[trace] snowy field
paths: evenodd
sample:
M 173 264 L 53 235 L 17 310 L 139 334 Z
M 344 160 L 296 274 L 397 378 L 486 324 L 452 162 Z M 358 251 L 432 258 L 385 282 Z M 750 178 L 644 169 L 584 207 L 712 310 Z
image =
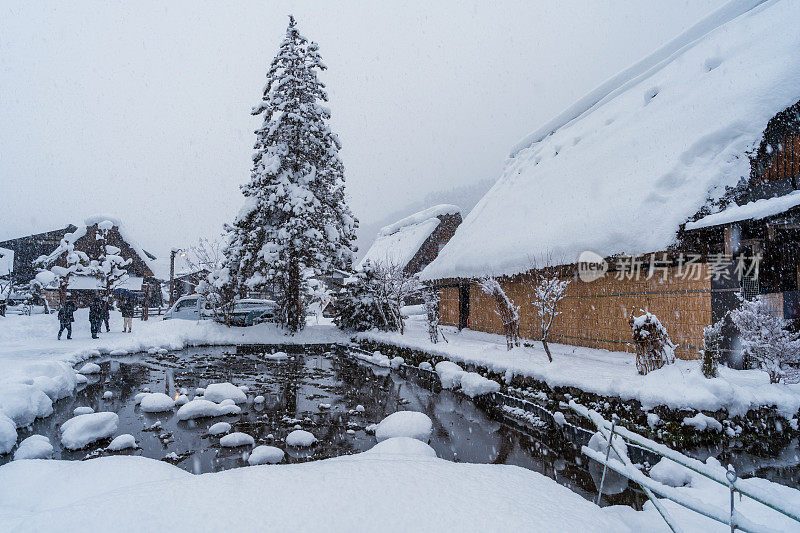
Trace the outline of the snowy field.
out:
M 443 328 L 449 342 L 430 343 L 426 323 L 417 316 L 409 321 L 404 335 L 372 331 L 357 335 L 361 339 L 377 341 L 420 350 L 445 357 L 455 362 L 478 364 L 500 374 L 528 376 L 547 383 L 550 387 L 571 386 L 604 396 L 618 396 L 625 400 L 638 399 L 646 410 L 661 404 L 674 408 L 715 411 L 726 408 L 732 416 L 741 415 L 760 406 L 777 406 L 780 414 L 788 419 L 794 417 L 800 407 L 800 385 L 770 384 L 767 373 L 757 370 L 738 371 L 721 366 L 719 378 L 706 379 L 700 371 L 700 361 L 680 361 L 644 376 L 637 374 L 634 354 L 549 343 L 554 361 L 550 364 L 540 343 L 532 341 L 533 347 L 519 347 L 507 352 L 505 337 L 467 330 L 458 331 L 451 327 Z

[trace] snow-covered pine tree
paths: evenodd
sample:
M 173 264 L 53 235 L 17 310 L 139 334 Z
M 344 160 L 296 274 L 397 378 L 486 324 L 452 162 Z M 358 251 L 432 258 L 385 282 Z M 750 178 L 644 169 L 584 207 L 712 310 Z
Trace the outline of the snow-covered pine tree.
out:
M 348 279 L 337 300 L 336 306 L 337 314 L 334 320 L 338 327 L 345 330 L 364 331 L 376 328 L 386 331 L 397 331 L 400 326 L 395 310 L 398 306 L 391 293 L 386 290 L 386 283 L 381 270 L 367 260 L 362 267 L 353 274 L 352 278 Z
M 109 219 L 97 223 L 97 231 L 95 235 L 95 244 L 92 248 L 94 257 L 90 257 L 90 261 L 85 273 L 97 278 L 99 288 L 105 298 L 109 298 L 112 292 L 128 275 L 126 268 L 133 261 L 129 259 L 124 259 L 119 255 L 121 250 L 109 243 L 109 236 L 114 224 Z
M 720 359 L 720 355 L 722 336 L 722 327 L 725 320 L 719 320 L 717 323 L 707 326 L 703 330 L 703 344 L 701 370 L 704 376 L 710 379 L 718 376 L 718 368 Z
M 344 187 L 344 169 L 338 154 L 341 144 L 327 124 L 331 113 L 323 104 L 329 98 L 316 73 L 325 69 L 316 44 L 308 41 L 298 31 L 292 16 L 283 41 L 269 68 L 261 102 L 251 110 L 253 115 L 263 115 L 263 124 L 257 131 L 250 182 L 242 187 L 245 204 L 232 226 L 228 226 L 229 244 L 226 250 L 231 278 L 240 295 L 248 290 L 273 292 L 280 306 L 280 322 L 292 333 L 304 328 L 308 279 L 327 273 L 334 268 L 349 270 L 353 260 L 356 220 L 346 203 Z

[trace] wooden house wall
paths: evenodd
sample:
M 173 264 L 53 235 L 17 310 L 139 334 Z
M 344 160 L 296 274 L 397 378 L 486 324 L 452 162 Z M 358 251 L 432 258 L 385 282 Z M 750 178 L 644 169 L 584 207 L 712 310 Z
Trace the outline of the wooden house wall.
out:
M 549 337 L 552 342 L 618 351 L 634 352 L 631 343 L 631 331 L 628 321 L 631 311 L 640 314 L 640 309 L 652 312 L 663 322 L 674 344 L 680 345 L 675 353 L 679 358 L 690 359 L 699 357 L 703 328 L 711 323 L 711 283 L 706 279 L 707 265 L 702 265 L 703 270 L 699 280 L 684 280 L 677 276 L 676 268 L 670 269 L 665 283 L 658 280 L 616 280 L 612 273 L 601 279 L 588 283 L 573 279 L 567 289 L 567 295 L 560 305 L 561 314 L 555 318 Z M 541 333 L 540 321 L 534 301 L 530 275 L 519 275 L 501 282 L 505 291 L 515 304 L 520 306 L 520 337 L 539 341 Z M 503 334 L 502 325 L 496 312 L 496 303 L 473 282 L 470 291 L 469 329 Z M 449 287 L 440 289 L 442 323 L 454 325 L 458 322 L 458 289 Z
M 779 146 L 775 146 L 769 165 L 760 177 L 759 182 L 768 182 L 775 181 L 800 175 L 800 134 L 787 134 L 783 139 Z

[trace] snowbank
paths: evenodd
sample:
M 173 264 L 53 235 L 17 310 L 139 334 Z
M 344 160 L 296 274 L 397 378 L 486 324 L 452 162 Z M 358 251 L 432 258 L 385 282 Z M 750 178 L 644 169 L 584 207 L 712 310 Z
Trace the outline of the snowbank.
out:
M 407 437 L 417 439 L 423 442 L 427 443 L 433 431 L 433 427 L 431 419 L 425 413 L 410 411 L 400 411 L 392 414 L 382 420 L 377 426 L 375 430 L 375 438 L 380 442 L 397 437 Z
M 459 390 L 471 398 L 481 395 L 500 391 L 500 384 L 495 381 L 486 378 L 475 372 L 468 372 L 464 370 L 457 364 L 450 361 L 442 361 L 437 364 L 435 368 L 444 388 L 455 390 Z
M 233 400 L 236 403 L 245 403 L 247 400 L 247 396 L 241 389 L 234 385 L 226 382 L 227 383 L 217 383 L 209 384 L 206 388 L 203 396 L 206 400 L 219 403 L 227 399 Z
M 175 407 L 175 401 L 169 396 L 164 393 L 146 393 L 141 399 L 140 404 L 140 408 L 143 412 L 154 413 L 168 411 Z
M 214 417 L 239 414 L 242 410 L 238 406 L 229 404 L 227 405 L 222 405 L 203 399 L 195 399 L 180 407 L 176 414 L 177 419 L 182 421 L 199 418 L 210 417 Z
M 769 119 L 800 99 L 796 81 L 800 76 L 800 35 L 793 23 L 800 18 L 800 3 L 790 0 L 777 1 L 741 0 L 727 4 L 648 57 L 609 80 L 515 147 L 499 180 L 469 214 L 437 258 L 421 274 L 422 280 L 516 274 L 530 269 L 532 260 L 548 256 L 563 264 L 575 263 L 581 251 L 590 250 L 605 258 L 618 253 L 634 254 L 662 251 L 674 242 L 678 227 L 696 213 L 710 195 L 717 197 L 749 172 L 748 151 L 756 146 Z
M 18 435 L 17 436 L 16 423 L 2 412 L 0 412 L 0 455 L 5 454 L 11 451 L 16 443 Z
M 61 441 L 65 448 L 73 450 L 82 448 L 95 441 L 110 437 L 116 432 L 119 422 L 119 418 L 117 414 L 112 412 L 100 412 L 76 416 L 64 422 L 61 426 Z
M 250 465 L 273 464 L 280 463 L 284 457 L 284 453 L 281 449 L 271 446 L 260 445 L 254 448 L 250 454 L 247 460 Z
M 388 455 L 425 457 L 429 457 L 433 458 L 437 457 L 435 450 L 430 445 L 416 438 L 404 436 L 397 436 L 379 442 L 369 450 L 363 453 L 374 455 Z
M 2 382 L 0 386 L 0 411 L 13 420 L 19 428 L 29 425 L 37 418 L 46 417 L 53 413 L 52 400 L 40 389 L 32 384 L 26 383 Z

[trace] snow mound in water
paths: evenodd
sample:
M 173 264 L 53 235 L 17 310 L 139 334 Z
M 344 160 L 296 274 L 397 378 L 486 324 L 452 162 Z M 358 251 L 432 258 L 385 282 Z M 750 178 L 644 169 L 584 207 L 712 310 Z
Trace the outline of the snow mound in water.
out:
M 88 379 L 85 375 L 78 373 L 76 375 L 75 373 L 76 383 L 79 385 L 88 383 Z
M 440 378 L 443 388 L 450 389 L 454 389 L 460 386 L 461 382 L 461 378 L 465 372 L 459 365 L 450 361 L 442 361 L 436 364 L 435 369 Z
M 236 432 L 223 436 L 220 440 L 220 446 L 227 447 L 252 446 L 255 442 L 253 437 L 249 435 L 242 432 Z
M 111 437 L 118 427 L 119 422 L 119 418 L 117 414 L 112 412 L 101 412 L 81 415 L 72 418 L 63 423 L 60 428 L 61 434 L 61 442 L 68 449 L 74 450 L 82 448 L 91 443 L 101 439 Z
M 180 406 L 184 405 L 189 402 L 189 397 L 185 394 L 181 394 L 175 399 L 174 403 L 176 406 Z
M 111 391 L 105 391 L 103 394 L 103 399 L 107 400 L 111 400 L 113 397 L 113 392 Z
M 17 437 L 16 425 L 13 420 L 0 411 L 0 455 L 10 452 L 16 443 Z
M 254 398 L 253 402 L 256 404 L 264 403 L 265 402 L 265 398 L 263 395 L 259 395 Z
M 54 401 L 70 396 L 73 392 L 77 384 L 76 374 L 69 364 L 58 361 L 41 361 L 24 364 L 10 374 L 3 377 L 10 378 L 19 377 L 18 381 L 32 379 L 32 384 L 44 392 Z
M 402 411 L 391 414 L 378 424 L 375 430 L 376 439 L 380 442 L 395 437 L 410 437 L 427 443 L 432 432 L 433 427 L 431 419 L 423 413 L 411 411 Z
M 229 432 L 231 429 L 231 424 L 224 422 L 218 422 L 209 427 L 208 433 L 212 435 L 218 435 Z
M 78 373 L 86 375 L 89 374 L 93 374 L 100 373 L 101 367 L 94 363 L 85 363 L 78 371 Z
M 204 399 L 214 402 L 222 402 L 223 400 L 230 399 L 237 403 L 245 403 L 247 400 L 246 394 L 240 389 L 234 385 L 226 382 L 227 383 L 218 383 L 210 384 L 205 388 Z
M 461 379 L 461 392 L 462 392 L 471 398 L 481 395 L 500 391 L 500 384 L 493 380 L 486 378 L 475 372 L 465 372 Z
M 90 414 L 94 412 L 94 409 L 90 407 L 86 406 L 78 406 L 80 407 L 76 407 L 73 411 L 73 416 L 77 416 L 85 414 Z
M 0 410 L 13 420 L 18 427 L 28 426 L 37 418 L 49 417 L 53 412 L 52 400 L 42 390 L 30 383 L 12 383 L 4 383 L 0 389 Z
M 175 405 L 175 401 L 169 396 L 164 393 L 150 393 L 141 398 L 140 407 L 143 412 L 153 413 L 171 410 Z
M 649 473 L 651 478 L 663 484 L 673 487 L 681 487 L 689 484 L 692 480 L 692 475 L 690 470 L 667 458 L 662 458 L 657 464 L 653 466 Z
M 303 430 L 294 430 L 286 436 L 286 443 L 288 446 L 301 447 L 305 447 L 310 446 L 317 442 L 316 437 L 310 432 Z
M 247 460 L 250 465 L 271 464 L 276 464 L 282 461 L 284 457 L 284 451 L 276 447 L 263 445 L 261 445 L 254 448 Z
M 435 450 L 427 444 L 415 438 L 407 437 L 392 437 L 377 443 L 373 448 L 363 453 L 371 454 L 413 456 L 420 457 L 437 457 Z
M 289 357 L 287 353 L 285 352 L 280 351 L 270 354 L 266 354 L 264 355 L 266 359 L 279 361 L 277 360 L 285 360 Z
M 14 454 L 14 460 L 33 459 L 47 459 L 51 457 L 54 449 L 48 437 L 36 434 L 28 437 L 21 442 Z
M 220 405 L 205 399 L 195 399 L 180 407 L 176 414 L 178 420 L 186 420 L 207 417 L 215 417 L 219 416 L 239 414 L 241 410 L 237 405 Z
M 109 352 L 109 355 L 114 356 L 123 356 L 128 355 L 129 351 L 122 349 L 117 349 Z
M 114 438 L 108 446 L 107 449 L 113 451 L 118 451 L 122 450 L 135 448 L 137 447 L 135 439 L 133 435 L 129 434 L 123 434 Z
M 220 407 L 221 406 L 227 406 L 236 405 L 235 401 L 231 399 L 226 399 L 219 402 Z

